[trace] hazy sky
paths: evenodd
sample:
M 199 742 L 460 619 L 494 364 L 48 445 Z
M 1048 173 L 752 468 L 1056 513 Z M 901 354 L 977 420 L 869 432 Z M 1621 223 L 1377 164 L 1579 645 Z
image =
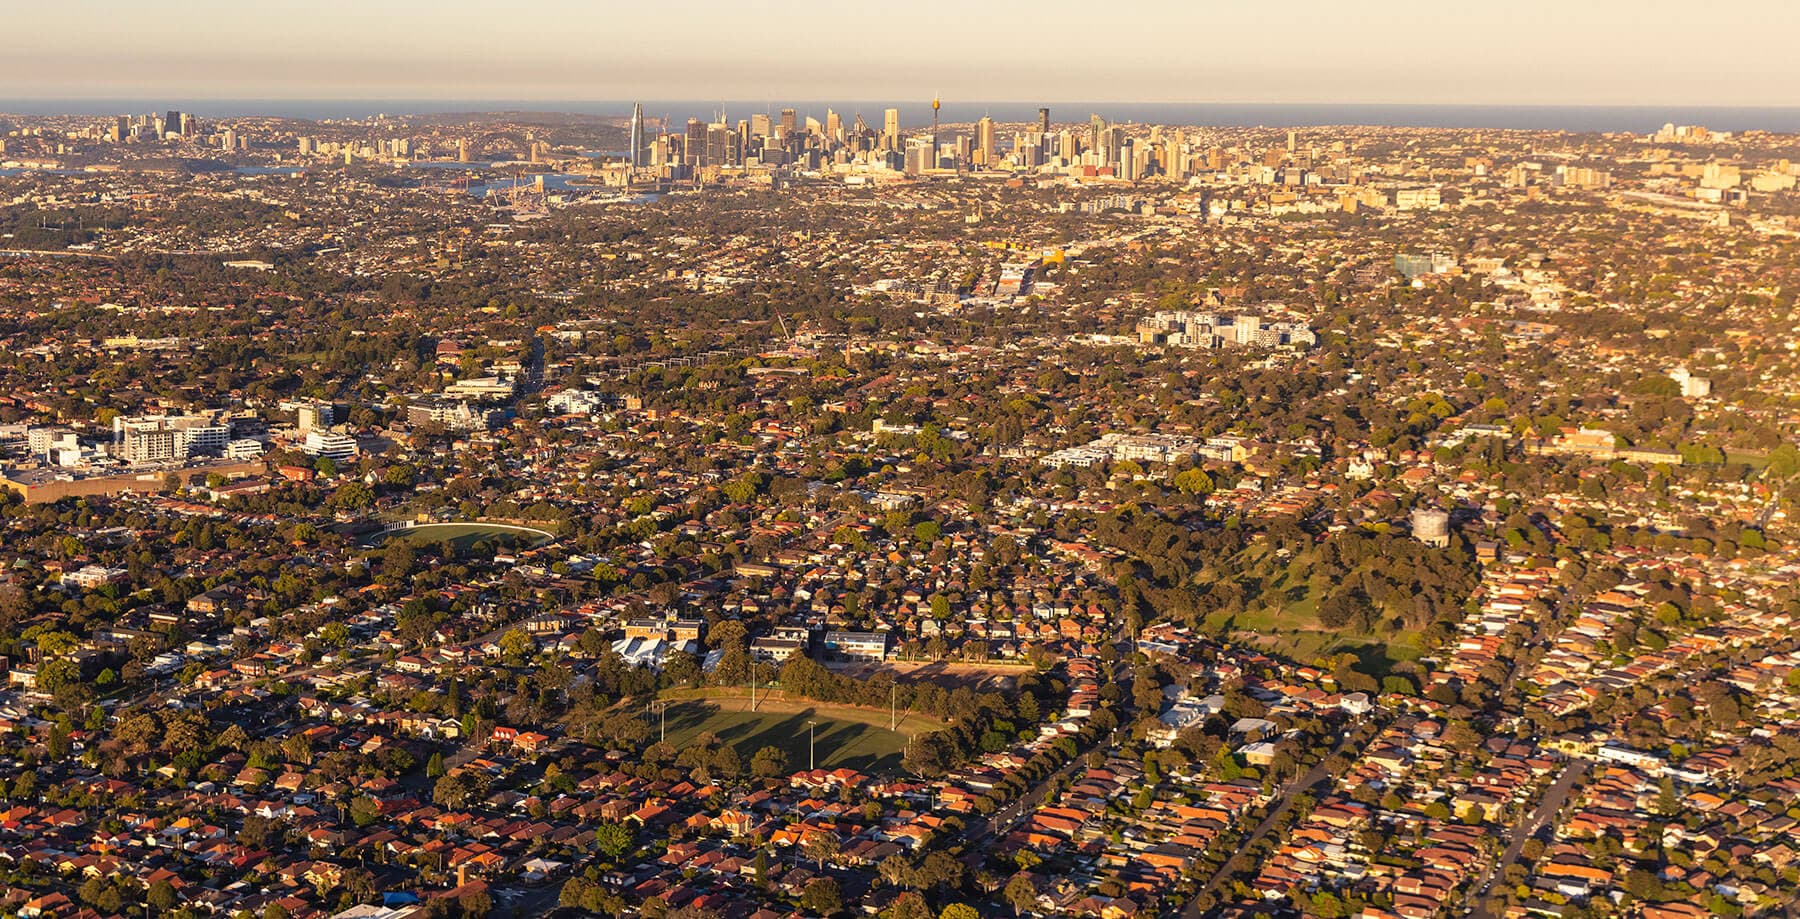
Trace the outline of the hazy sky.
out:
M 1789 0 L 1747 0 L 1714 8 L 1687 0 L 1519 0 L 1487 5 L 1444 0 L 1287 0 L 1277 3 L 1206 0 L 892 0 L 825 3 L 760 0 L 544 0 L 516 5 L 500 0 L 6 0 L 0 4 L 0 100 L 54 98 L 682 99 L 927 99 L 933 91 L 965 101 L 1281 102 L 1800 105 L 1799 3 Z

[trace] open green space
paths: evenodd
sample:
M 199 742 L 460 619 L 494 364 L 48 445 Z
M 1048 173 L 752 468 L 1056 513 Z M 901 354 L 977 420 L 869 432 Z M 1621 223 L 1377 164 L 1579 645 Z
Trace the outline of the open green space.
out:
M 1352 627 L 1330 628 L 1320 621 L 1319 604 L 1342 583 L 1342 575 L 1326 581 L 1312 576 L 1319 568 L 1319 550 L 1309 549 L 1285 558 L 1260 545 L 1251 545 L 1238 558 L 1233 572 L 1259 584 L 1253 602 L 1246 610 L 1213 612 L 1205 621 L 1206 628 L 1297 662 L 1309 662 L 1349 652 L 1358 658 L 1357 669 L 1378 679 L 1390 673 L 1399 662 L 1417 660 L 1424 653 L 1422 632 L 1409 628 L 1389 635 L 1384 628 L 1366 632 Z M 1208 571 L 1215 580 L 1223 575 L 1223 571 Z
M 708 732 L 734 747 L 746 764 L 761 747 L 774 746 L 785 752 L 790 770 L 804 770 L 808 763 L 808 721 L 817 722 L 813 729 L 815 763 L 820 769 L 845 767 L 868 773 L 898 772 L 906 743 L 912 736 L 941 728 L 943 724 L 921 715 L 904 713 L 898 731 L 888 729 L 888 713 L 859 708 L 775 699 L 760 700 L 756 711 L 750 711 L 747 698 L 669 698 L 667 714 L 667 741 L 680 749 Z M 660 722 L 652 716 L 652 729 L 660 729 Z
M 1736 450 L 1725 450 L 1725 462 L 1732 464 L 1742 464 L 1755 471 L 1759 472 L 1769 465 L 1770 459 L 1766 453 L 1752 452 Z

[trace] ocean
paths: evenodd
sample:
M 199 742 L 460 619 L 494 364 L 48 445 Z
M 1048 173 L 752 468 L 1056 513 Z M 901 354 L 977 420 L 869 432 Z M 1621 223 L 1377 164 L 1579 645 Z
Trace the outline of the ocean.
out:
M 1645 105 L 1622 106 L 1053 102 L 1047 103 L 1054 123 L 1087 122 L 1093 113 L 1115 123 L 1143 123 L 1176 126 L 1262 126 L 1282 128 L 1333 125 L 1553 130 L 1579 132 L 1653 132 L 1666 123 L 1703 125 L 1714 130 L 1800 133 L 1800 107 L 1667 106 Z M 32 115 L 61 114 L 102 116 L 180 110 L 208 118 L 261 115 L 310 119 L 363 118 L 379 115 L 520 111 L 629 116 L 632 101 L 530 100 L 126 99 L 0 100 L 0 113 Z M 903 125 L 911 129 L 930 124 L 930 100 L 829 102 L 645 100 L 645 115 L 682 125 L 689 117 L 711 120 L 721 111 L 733 121 L 764 111 L 775 118 L 785 106 L 823 122 L 827 108 L 837 111 L 848 126 L 859 111 L 870 126 L 880 131 L 884 108 L 898 107 Z M 939 116 L 944 123 L 969 122 L 988 114 L 1002 122 L 1035 122 L 1040 102 L 945 102 Z

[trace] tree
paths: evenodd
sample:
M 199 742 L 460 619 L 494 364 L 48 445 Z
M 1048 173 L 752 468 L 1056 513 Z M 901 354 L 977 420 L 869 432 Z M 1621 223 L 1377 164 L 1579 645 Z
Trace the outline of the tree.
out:
M 1014 875 L 1007 884 L 1003 892 L 1006 902 L 1011 905 L 1016 917 L 1035 905 L 1038 896 L 1036 887 L 1026 873 L 1021 872 Z
M 1173 482 L 1177 489 L 1188 495 L 1209 494 L 1214 490 L 1214 482 L 1206 472 L 1198 468 L 1190 468 L 1179 473 L 1174 477 Z
M 841 852 L 841 842 L 834 832 L 827 831 L 811 833 L 805 838 L 804 849 L 807 857 L 817 861 L 821 871 L 826 862 L 836 859 Z
M 80 685 L 80 673 L 78 664 L 68 658 L 45 661 L 39 668 L 36 681 L 37 688 L 54 695 L 64 688 Z
M 618 823 L 604 823 L 595 830 L 595 846 L 610 860 L 616 861 L 634 846 L 634 835 L 629 827 Z
M 367 795 L 359 795 L 351 800 L 349 808 L 349 815 L 354 824 L 358 827 L 366 827 L 377 821 L 380 815 L 379 804 Z
M 346 483 L 335 490 L 331 498 L 331 504 L 337 508 L 358 509 L 366 508 L 372 504 L 374 496 L 368 486 L 359 481 L 352 481 Z
M 509 660 L 523 662 L 536 648 L 535 641 L 521 629 L 514 628 L 507 631 L 501 636 L 498 643 L 502 655 Z
M 932 915 L 923 897 L 919 893 L 909 891 L 901 895 L 894 900 L 893 904 L 885 914 L 885 919 L 932 919 Z
M 751 775 L 761 778 L 776 778 L 788 773 L 786 753 L 779 748 L 772 745 L 758 749 L 751 759 Z
M 981 919 L 979 911 L 973 906 L 960 902 L 946 905 L 939 915 L 939 919 Z
M 1768 456 L 1766 471 L 1769 476 L 1780 479 L 1789 478 L 1800 472 L 1800 449 L 1792 444 L 1784 443 L 1772 450 Z
M 737 779 L 743 771 L 743 765 L 740 757 L 733 746 L 727 743 L 722 745 L 718 751 L 713 755 L 712 771 L 722 778 L 729 779 Z
M 818 877 L 809 881 L 803 891 L 800 901 L 802 908 L 811 913 L 825 917 L 833 916 L 841 911 L 843 905 L 840 887 L 836 880 L 826 877 Z
M 492 911 L 493 905 L 492 897 L 485 890 L 477 889 L 465 892 L 457 898 L 457 905 L 463 916 L 469 919 L 478 919 L 486 916 Z
M 151 885 L 146 894 L 146 902 L 159 913 L 166 913 L 174 908 L 177 902 L 176 892 L 168 880 L 162 879 Z
M 434 803 L 450 808 L 461 808 L 471 800 L 481 796 L 484 790 L 479 787 L 480 779 L 468 773 L 460 773 L 452 775 L 446 775 L 438 779 L 434 785 L 432 795 Z
M 416 553 L 411 544 L 404 539 L 395 539 L 388 542 L 384 547 L 381 554 L 382 558 L 381 569 L 384 575 L 390 575 L 396 578 L 405 578 L 414 572 L 416 564 Z M 429 614 L 429 609 L 421 611 Z

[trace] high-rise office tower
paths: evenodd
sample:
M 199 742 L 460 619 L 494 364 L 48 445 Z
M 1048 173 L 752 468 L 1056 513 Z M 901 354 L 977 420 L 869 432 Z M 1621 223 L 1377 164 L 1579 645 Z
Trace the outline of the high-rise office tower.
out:
M 640 168 L 646 165 L 647 150 L 642 103 L 634 104 L 630 121 L 629 134 L 629 163 L 634 168 Z
M 916 176 L 921 174 L 930 169 L 934 169 L 936 165 L 934 161 L 936 157 L 935 145 L 919 139 L 908 144 L 905 153 L 903 169 L 906 174 Z
M 1089 150 L 1099 150 L 1102 146 L 1104 140 L 1103 136 L 1107 126 L 1105 120 L 1097 114 L 1092 114 L 1090 125 Z
M 172 110 L 166 113 L 163 125 L 163 132 L 165 136 L 180 133 L 182 124 L 182 113 L 178 111 Z
M 733 133 L 726 123 L 712 123 L 707 128 L 707 162 L 712 165 L 719 166 L 741 165 L 741 149 L 736 147 L 733 141 Z
M 882 146 L 889 151 L 899 149 L 899 136 L 900 132 L 899 113 L 898 108 L 887 108 L 884 114 L 884 127 L 882 137 Z
M 697 119 L 690 118 L 687 123 L 685 135 L 684 160 L 688 165 L 696 167 L 706 165 L 707 125 Z
M 1050 109 L 1046 107 L 1039 108 L 1040 129 L 1039 134 L 1047 136 L 1050 132 Z
M 975 162 L 982 166 L 991 166 L 997 159 L 995 127 L 992 118 L 985 116 L 978 121 L 976 131 L 976 141 L 977 151 L 975 155 Z
M 832 110 L 828 108 L 824 127 L 826 138 L 835 143 L 841 143 L 843 139 L 843 130 L 840 116 Z
M 766 113 L 752 114 L 749 123 L 750 136 L 757 137 L 768 137 L 772 133 L 770 116 Z
M 471 153 L 467 139 L 458 139 L 458 163 L 469 163 L 471 160 Z
M 791 108 L 783 108 L 780 114 L 780 125 L 783 137 L 792 137 L 798 133 L 799 126 L 796 110 Z
M 1286 140 L 1286 146 L 1287 152 L 1291 154 L 1296 152 L 1297 148 L 1297 135 L 1295 131 L 1288 130 Z

